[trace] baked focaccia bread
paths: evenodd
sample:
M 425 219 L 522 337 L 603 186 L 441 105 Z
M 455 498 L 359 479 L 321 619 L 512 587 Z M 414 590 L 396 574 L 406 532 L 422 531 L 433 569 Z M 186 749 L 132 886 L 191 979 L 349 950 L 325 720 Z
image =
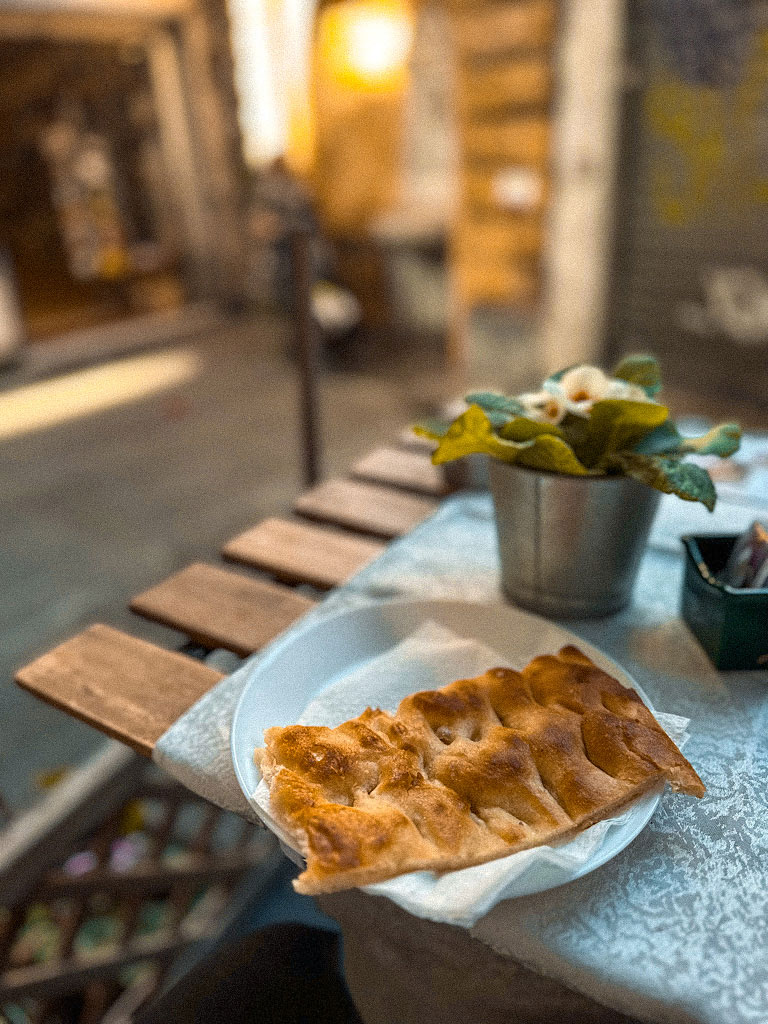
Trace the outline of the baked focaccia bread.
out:
M 700 797 L 706 790 L 699 777 L 636 694 L 602 670 L 572 645 L 553 656 L 536 657 L 522 672 L 497 667 L 480 676 L 406 697 L 394 715 L 368 708 L 358 717 L 334 728 L 297 725 L 266 730 L 264 747 L 254 757 L 269 788 L 273 817 L 306 859 L 306 869 L 293 884 L 300 893 L 323 893 L 372 883 L 417 870 L 445 871 L 483 863 L 530 847 L 562 841 L 597 821 L 617 814 L 644 792 L 666 779 L 674 790 Z

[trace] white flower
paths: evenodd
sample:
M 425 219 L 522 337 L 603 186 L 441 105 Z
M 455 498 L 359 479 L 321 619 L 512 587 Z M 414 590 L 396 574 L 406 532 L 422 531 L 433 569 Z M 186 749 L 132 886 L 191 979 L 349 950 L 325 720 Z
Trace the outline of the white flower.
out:
M 522 394 L 517 398 L 525 409 L 525 414 L 527 418 L 540 422 L 544 422 L 555 425 L 560 423 L 568 411 L 568 403 L 560 396 L 547 390 L 543 390 L 539 392 Z
M 588 413 L 594 403 L 606 397 L 612 380 L 598 367 L 587 365 L 583 365 L 572 368 L 562 375 L 558 382 L 546 382 L 545 387 L 549 389 L 551 383 L 559 390 L 570 405 L 575 406 L 571 411 L 584 415 Z
M 548 380 L 543 384 L 544 389 L 564 402 L 568 412 L 584 417 L 588 416 L 595 402 L 605 399 L 621 399 L 637 401 L 650 401 L 643 388 L 628 382 L 610 377 L 597 367 L 589 365 L 580 365 L 569 370 L 557 381 Z

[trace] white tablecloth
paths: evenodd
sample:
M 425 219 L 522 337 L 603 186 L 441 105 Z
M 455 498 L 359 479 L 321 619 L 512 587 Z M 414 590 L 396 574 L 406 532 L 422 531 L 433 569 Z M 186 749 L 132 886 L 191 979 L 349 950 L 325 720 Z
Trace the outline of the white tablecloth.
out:
M 652 821 L 630 847 L 597 871 L 564 887 L 498 905 L 472 929 L 471 935 L 490 948 L 626 1014 L 648 1020 L 724 1024 L 768 1024 L 768 673 L 718 673 L 678 616 L 682 567 L 678 535 L 708 526 L 710 532 L 738 532 L 756 516 L 755 507 L 724 502 L 712 518 L 675 498 L 665 498 L 641 571 L 632 606 L 610 619 L 566 623 L 573 631 L 606 651 L 634 676 L 659 708 L 692 719 L 688 756 L 709 788 L 704 800 L 665 796 Z M 493 514 L 489 495 L 469 494 L 447 500 L 433 517 L 388 548 L 380 558 L 331 595 L 294 629 L 339 607 L 387 597 L 419 596 L 501 601 Z M 167 732 L 156 747 L 156 760 L 185 785 L 216 803 L 252 817 L 232 772 L 228 743 L 230 720 L 244 676 L 240 669 L 217 686 Z

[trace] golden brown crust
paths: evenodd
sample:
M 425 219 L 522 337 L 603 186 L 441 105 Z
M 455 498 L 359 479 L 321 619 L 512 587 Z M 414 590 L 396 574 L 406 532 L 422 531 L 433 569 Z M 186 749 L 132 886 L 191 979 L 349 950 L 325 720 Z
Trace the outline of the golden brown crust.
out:
M 336 728 L 296 726 L 266 730 L 264 747 L 255 756 L 269 789 L 273 816 L 307 859 L 307 868 L 294 884 L 301 893 L 329 892 L 379 881 L 413 870 L 450 870 L 486 862 L 533 846 L 563 841 L 595 822 L 618 813 L 640 795 L 666 779 L 678 791 L 701 797 L 705 790 L 698 776 L 634 691 L 626 688 L 574 647 L 565 647 L 555 656 L 537 657 L 521 672 L 498 667 L 475 679 L 459 680 L 439 690 L 414 693 L 402 701 L 395 716 L 372 708 Z

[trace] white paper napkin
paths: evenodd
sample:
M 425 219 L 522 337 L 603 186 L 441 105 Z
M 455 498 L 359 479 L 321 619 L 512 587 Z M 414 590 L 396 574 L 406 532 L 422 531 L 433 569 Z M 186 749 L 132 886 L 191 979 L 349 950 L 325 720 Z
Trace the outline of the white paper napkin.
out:
M 547 879 L 547 888 L 570 880 L 598 855 L 609 832 L 626 821 L 631 809 L 617 818 L 601 821 L 559 847 L 542 846 L 470 868 L 439 874 L 425 871 L 412 873 L 366 887 L 365 891 L 387 897 L 412 914 L 435 921 L 469 927 L 502 900 L 531 891 L 529 871 Z M 474 640 L 459 637 L 438 624 L 428 622 L 395 647 L 358 667 L 317 696 L 307 707 L 299 720 L 300 724 L 334 726 L 358 715 L 369 705 L 394 713 L 403 697 L 419 690 L 439 688 L 456 679 L 479 675 L 506 661 L 490 648 Z M 301 860 L 271 815 L 268 787 L 262 780 L 252 797 L 262 819 L 280 838 L 286 853 L 300 864 Z M 656 713 L 655 718 L 680 748 L 686 742 L 689 720 L 678 716 Z M 523 886 L 523 875 L 529 882 Z

